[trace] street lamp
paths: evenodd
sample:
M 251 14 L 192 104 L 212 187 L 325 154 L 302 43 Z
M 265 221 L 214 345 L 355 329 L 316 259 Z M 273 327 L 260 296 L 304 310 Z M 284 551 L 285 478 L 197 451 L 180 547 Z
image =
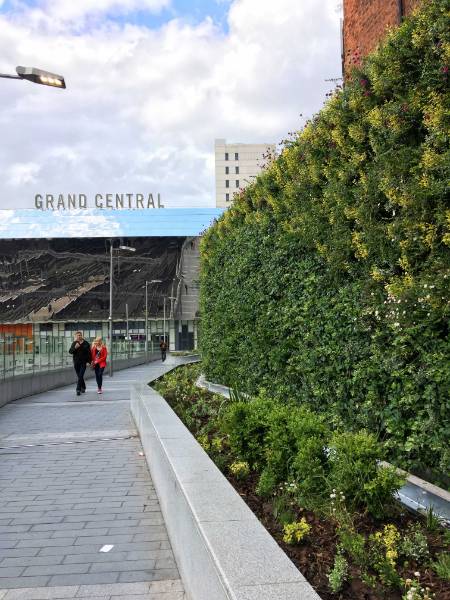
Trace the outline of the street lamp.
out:
M 111 238 L 110 243 L 110 292 L 109 315 L 109 330 L 110 348 L 111 350 L 109 364 L 109 374 L 111 378 L 113 374 L 113 318 L 112 314 L 113 308 L 113 252 L 114 248 L 113 245 L 113 241 Z M 116 249 L 119 254 L 120 250 L 135 252 L 136 248 L 121 245 Z
M 17 79 L 27 80 L 37 84 L 64 89 L 66 88 L 64 77 L 53 73 L 36 68 L 30 67 L 16 66 L 16 75 L 4 74 L 0 74 L 0 78 Z
M 164 341 L 166 341 L 166 297 L 164 297 L 163 312 L 163 331 Z M 176 297 L 172 296 L 168 296 L 167 299 L 171 300 L 171 309 L 170 313 L 169 318 L 172 318 L 173 316 L 172 304 L 172 300 L 176 300 Z
M 145 354 L 146 362 L 148 362 L 148 285 L 151 284 L 158 283 L 162 283 L 162 280 L 156 279 L 148 281 L 146 279 L 145 286 Z

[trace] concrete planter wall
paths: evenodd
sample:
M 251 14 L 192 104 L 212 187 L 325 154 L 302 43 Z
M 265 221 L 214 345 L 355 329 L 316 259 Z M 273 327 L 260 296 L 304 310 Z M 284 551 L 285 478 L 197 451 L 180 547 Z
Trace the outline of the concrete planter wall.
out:
M 321 600 L 318 595 L 270 535 L 161 396 L 145 384 L 133 385 L 131 396 L 131 407 L 165 519 L 172 545 L 189 600 Z

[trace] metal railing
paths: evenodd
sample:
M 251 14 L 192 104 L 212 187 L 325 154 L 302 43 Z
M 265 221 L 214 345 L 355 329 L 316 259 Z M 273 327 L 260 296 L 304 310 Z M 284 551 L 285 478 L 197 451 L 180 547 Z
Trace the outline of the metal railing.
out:
M 26 374 L 30 374 L 68 367 L 73 365 L 72 357 L 69 353 L 69 348 L 73 341 L 71 337 L 44 336 L 32 338 L 0 335 L 0 381 L 8 378 Z M 112 348 L 108 347 L 108 354 L 112 355 L 113 361 L 123 359 L 130 359 L 145 356 L 145 340 L 118 340 L 113 342 Z M 149 341 L 149 353 L 157 349 L 154 343 Z

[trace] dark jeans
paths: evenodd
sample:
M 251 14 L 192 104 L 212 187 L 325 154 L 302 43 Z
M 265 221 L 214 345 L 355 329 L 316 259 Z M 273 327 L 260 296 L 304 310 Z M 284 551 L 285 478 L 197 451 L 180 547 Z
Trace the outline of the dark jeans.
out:
M 165 349 L 161 349 L 161 360 L 164 361 L 166 360 L 166 351 Z
M 97 363 L 95 366 L 95 375 L 98 388 L 99 389 L 103 388 L 102 387 L 103 375 L 104 367 L 100 367 Z
M 74 368 L 76 372 L 77 376 L 77 382 L 76 391 L 81 391 L 86 389 L 86 385 L 84 380 L 84 376 L 86 369 L 86 364 L 84 363 L 74 363 Z

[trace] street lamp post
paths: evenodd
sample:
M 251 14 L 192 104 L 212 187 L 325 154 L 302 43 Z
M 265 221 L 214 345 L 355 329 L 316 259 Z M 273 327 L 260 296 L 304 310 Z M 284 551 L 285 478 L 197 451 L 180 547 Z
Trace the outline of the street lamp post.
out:
M 173 296 L 168 296 L 168 298 L 170 301 L 170 305 L 169 320 L 170 322 L 170 319 L 173 319 L 173 300 L 176 300 L 177 298 Z M 164 332 L 165 330 L 165 324 L 164 326 Z M 165 334 L 164 336 L 164 342 L 165 340 Z M 164 310 L 165 308 L 165 303 L 164 305 Z M 169 332 L 170 330 L 170 325 L 169 327 Z M 168 337 L 170 337 L 169 335 Z
M 38 68 L 30 67 L 16 66 L 16 75 L 8 74 L 0 74 L 0 78 L 15 79 L 27 80 L 37 84 L 64 89 L 66 88 L 64 77 Z
M 166 297 L 164 297 L 163 304 L 163 337 L 165 343 L 166 341 Z
M 148 285 L 151 284 L 158 283 L 162 283 L 162 280 L 156 279 L 155 280 L 147 281 L 146 279 L 145 286 L 145 354 L 146 362 L 148 362 Z
M 110 282 L 109 315 L 109 331 L 110 347 L 109 374 L 111 378 L 113 375 L 113 253 L 114 249 L 113 245 L 113 241 L 111 238 L 110 243 Z M 117 249 L 117 253 L 121 250 L 134 252 L 137 250 L 131 247 L 120 245 Z

